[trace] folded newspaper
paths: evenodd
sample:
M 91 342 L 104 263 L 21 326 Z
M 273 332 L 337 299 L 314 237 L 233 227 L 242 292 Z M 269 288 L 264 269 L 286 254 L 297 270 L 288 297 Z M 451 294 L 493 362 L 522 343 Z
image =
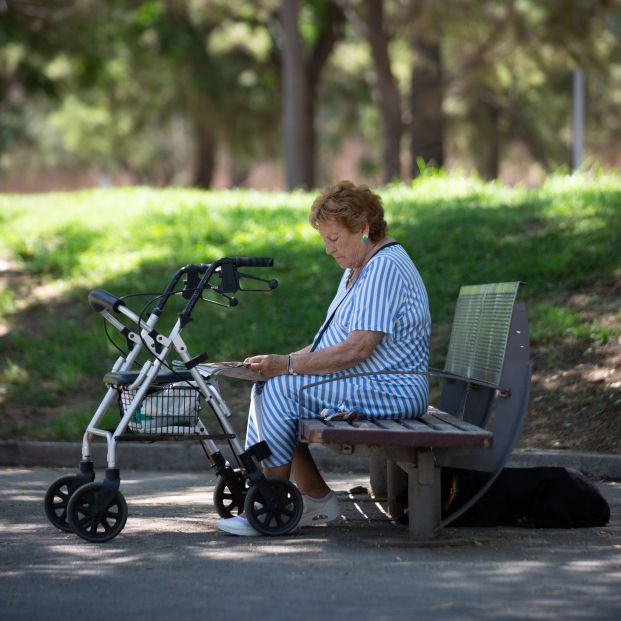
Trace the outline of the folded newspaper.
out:
M 209 376 L 220 376 L 252 381 L 263 381 L 262 377 L 258 372 L 252 371 L 242 362 L 232 361 L 224 362 L 202 363 L 196 367 L 202 375 Z M 183 363 L 176 361 L 172 364 L 174 369 L 185 368 Z

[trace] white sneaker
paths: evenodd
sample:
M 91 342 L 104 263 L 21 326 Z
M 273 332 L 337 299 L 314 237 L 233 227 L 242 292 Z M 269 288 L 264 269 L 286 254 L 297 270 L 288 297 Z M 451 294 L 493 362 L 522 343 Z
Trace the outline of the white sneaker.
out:
M 303 513 L 298 526 L 302 527 L 325 524 L 337 519 L 341 514 L 339 502 L 334 492 L 330 491 L 325 497 L 318 499 L 303 495 Z
M 218 529 L 233 535 L 244 536 L 260 536 L 260 533 L 253 528 L 245 517 L 241 516 L 235 516 L 230 518 L 221 518 L 218 523 Z

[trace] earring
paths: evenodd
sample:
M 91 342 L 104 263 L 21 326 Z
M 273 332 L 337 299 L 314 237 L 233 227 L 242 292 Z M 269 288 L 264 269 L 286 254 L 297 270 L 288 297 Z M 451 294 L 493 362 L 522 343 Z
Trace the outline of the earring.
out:
M 362 240 L 364 243 L 368 243 L 369 239 L 369 236 L 365 234 L 365 235 L 362 236 Z

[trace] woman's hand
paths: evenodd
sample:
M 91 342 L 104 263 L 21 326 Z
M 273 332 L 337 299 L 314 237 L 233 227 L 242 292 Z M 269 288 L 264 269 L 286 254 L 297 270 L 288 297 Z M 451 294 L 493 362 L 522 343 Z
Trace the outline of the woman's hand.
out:
M 280 375 L 284 375 L 288 373 L 288 356 L 284 355 L 270 354 L 266 355 L 259 355 L 246 358 L 244 361 L 245 366 L 251 370 L 259 373 L 263 379 L 268 379 Z

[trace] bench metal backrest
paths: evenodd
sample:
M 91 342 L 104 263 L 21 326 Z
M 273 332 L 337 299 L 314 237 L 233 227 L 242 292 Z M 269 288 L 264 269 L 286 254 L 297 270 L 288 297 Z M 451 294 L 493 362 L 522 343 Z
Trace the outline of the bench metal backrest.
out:
M 457 302 L 445 367 L 445 371 L 469 378 L 477 379 L 499 386 L 513 310 L 520 282 L 488 284 L 461 287 Z
M 463 380 L 444 380 L 438 408 L 479 427 L 490 428 L 494 435 L 493 448 L 489 450 L 471 450 L 452 455 L 447 465 L 493 472 L 505 464 L 520 435 L 527 409 L 530 386 L 531 369 L 527 318 L 525 304 L 515 302 L 520 282 L 478 285 L 462 287 L 458 298 L 447 357 L 445 371 L 460 376 Z M 470 383 L 468 379 L 489 383 L 489 386 Z

